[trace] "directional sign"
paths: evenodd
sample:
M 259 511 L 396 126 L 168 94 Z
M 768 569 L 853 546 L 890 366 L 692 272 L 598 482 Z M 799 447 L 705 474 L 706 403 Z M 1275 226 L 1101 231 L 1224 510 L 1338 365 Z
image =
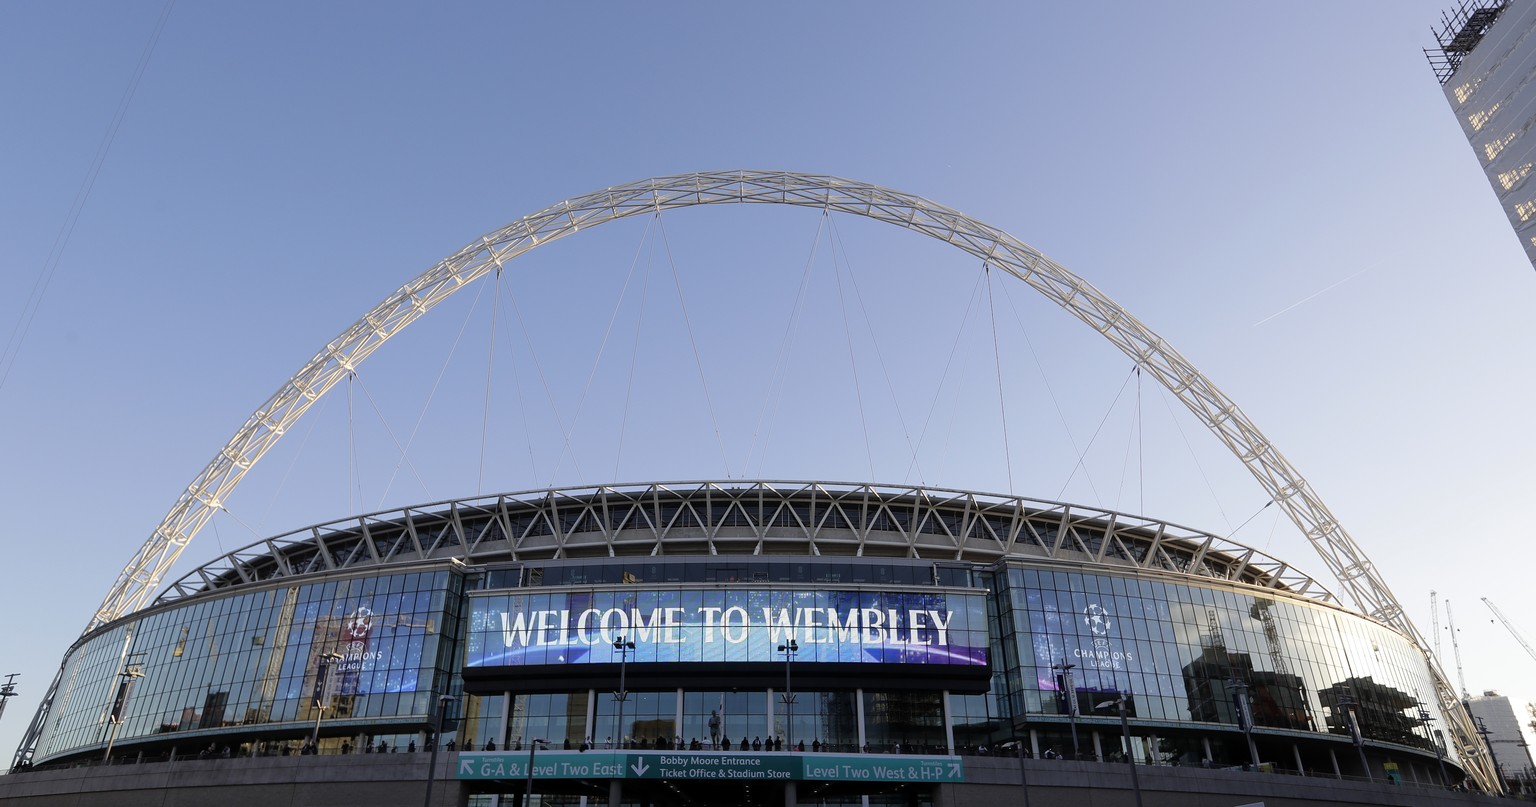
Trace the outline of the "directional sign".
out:
M 635 778 L 684 780 L 788 780 L 802 778 L 802 766 L 798 755 L 788 754 L 667 753 L 631 753 L 625 777 Z
M 533 755 L 534 779 L 548 779 L 623 778 L 627 754 L 619 752 L 540 751 Z M 457 779 L 492 779 L 519 780 L 527 778 L 530 753 L 513 751 L 509 752 L 466 752 L 459 755 L 457 770 Z
M 746 780 L 939 783 L 964 781 L 963 762 L 959 757 L 899 755 L 844 755 L 781 753 L 572 751 L 540 751 L 532 755 L 534 779 L 590 779 Z M 460 780 L 477 779 L 518 780 L 527 779 L 530 754 L 521 751 L 467 752 L 459 754 L 456 776 Z
M 801 758 L 803 769 L 801 778 L 808 780 L 833 781 L 911 782 L 935 783 L 964 781 L 962 760 L 957 757 L 886 755 L 806 755 Z

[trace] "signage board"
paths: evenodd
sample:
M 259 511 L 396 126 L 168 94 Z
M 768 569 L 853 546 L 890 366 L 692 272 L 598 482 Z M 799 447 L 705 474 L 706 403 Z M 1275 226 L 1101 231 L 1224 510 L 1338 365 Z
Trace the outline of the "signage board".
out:
M 652 779 L 734 781 L 792 781 L 945 783 L 964 781 L 963 761 L 960 757 L 907 755 L 838 755 L 834 754 L 617 751 L 559 751 L 515 751 L 465 752 L 458 755 L 455 777 L 462 780 L 516 780 L 528 778 L 528 760 L 532 759 L 534 780 L 572 779 Z

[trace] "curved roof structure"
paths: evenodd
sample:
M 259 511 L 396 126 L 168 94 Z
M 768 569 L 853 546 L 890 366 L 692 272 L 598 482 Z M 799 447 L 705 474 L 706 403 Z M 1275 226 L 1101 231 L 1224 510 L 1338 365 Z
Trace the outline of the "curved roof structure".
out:
M 168 586 L 156 604 L 213 591 L 309 574 L 454 557 L 473 562 L 550 560 L 626 556 L 716 555 L 898 557 L 987 564 L 1009 557 L 1056 560 L 1124 569 L 1171 573 L 1260 586 L 1334 604 L 1336 598 L 1319 582 L 1261 551 L 1219 536 L 1144 517 L 1065 503 L 939 488 L 826 482 L 727 480 L 557 488 L 453 500 L 374 513 L 316 525 L 241 547 L 197 568 Z

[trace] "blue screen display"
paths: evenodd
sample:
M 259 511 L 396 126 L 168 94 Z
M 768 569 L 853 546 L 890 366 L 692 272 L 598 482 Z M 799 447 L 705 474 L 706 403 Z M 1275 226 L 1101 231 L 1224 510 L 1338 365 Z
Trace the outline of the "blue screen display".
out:
M 658 590 L 650 589 L 493 594 L 471 598 L 467 667 L 620 662 L 620 652 L 612 644 L 621 637 L 635 643 L 628 662 L 771 662 L 784 660 L 777 648 L 793 639 L 799 648 L 795 660 L 805 662 L 936 664 L 986 666 L 988 645 L 984 601 L 980 594 L 768 589 Z

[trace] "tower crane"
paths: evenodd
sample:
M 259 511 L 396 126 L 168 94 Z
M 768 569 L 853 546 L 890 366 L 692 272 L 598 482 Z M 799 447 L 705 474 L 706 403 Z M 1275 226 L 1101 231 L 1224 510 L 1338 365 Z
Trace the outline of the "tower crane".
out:
M 1455 626 L 1453 613 L 1450 600 L 1448 598 L 1445 603 L 1448 625 L 1451 635 L 1453 650 L 1456 662 L 1458 682 L 1461 690 L 1463 702 L 1470 700 L 1470 695 L 1466 687 L 1462 662 L 1459 647 L 1458 633 Z
M 1526 641 L 1505 616 L 1487 597 L 1481 599 L 1497 617 L 1516 640 L 1533 659 L 1536 660 L 1536 650 Z
M 1434 638 L 1434 651 L 1437 660 L 1443 657 L 1440 633 L 1440 622 L 1438 608 L 1438 597 L 1436 591 L 1431 590 L 1430 594 L 1432 623 L 1432 634 Z

